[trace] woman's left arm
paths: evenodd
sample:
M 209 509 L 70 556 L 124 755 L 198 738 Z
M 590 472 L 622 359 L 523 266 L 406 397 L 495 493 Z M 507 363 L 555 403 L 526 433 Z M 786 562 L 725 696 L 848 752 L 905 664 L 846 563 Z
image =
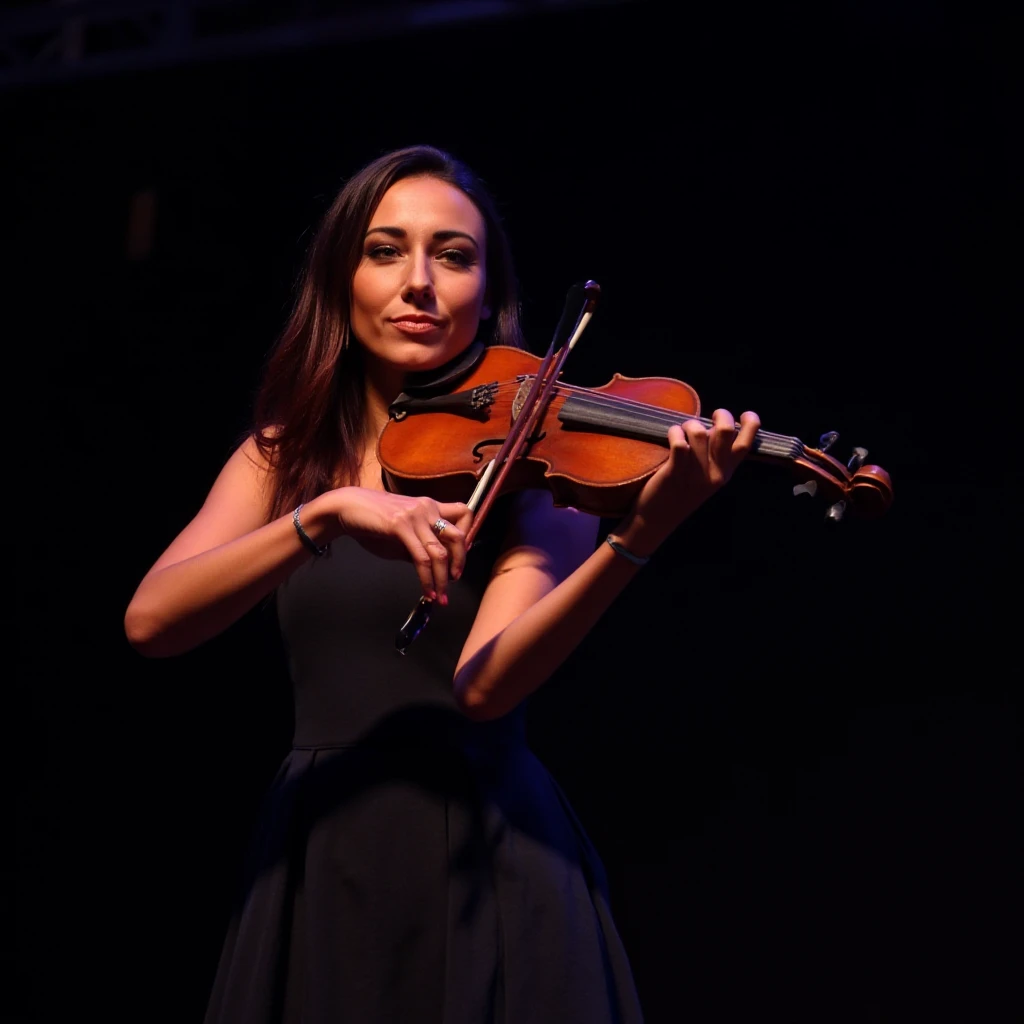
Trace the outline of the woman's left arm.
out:
M 573 510 L 555 508 L 548 492 L 532 491 L 521 494 L 513 534 L 499 559 L 462 652 L 453 683 L 456 697 L 468 717 L 483 720 L 502 716 L 542 685 L 575 649 L 636 574 L 639 566 L 604 543 L 595 548 L 598 519 Z M 646 558 L 698 507 L 725 484 L 750 451 L 760 420 L 754 412 L 744 412 L 738 425 L 727 409 L 714 412 L 710 428 L 695 419 L 668 429 L 669 456 L 643 487 L 632 509 L 614 532 L 627 551 Z
M 516 496 L 518 509 L 513 530 L 496 565 L 459 661 L 454 681 L 455 694 L 466 716 L 479 720 L 501 717 L 542 685 L 569 656 L 636 573 L 638 567 L 617 554 L 605 543 L 595 550 L 599 518 L 572 509 L 555 507 L 547 491 L 526 491 Z

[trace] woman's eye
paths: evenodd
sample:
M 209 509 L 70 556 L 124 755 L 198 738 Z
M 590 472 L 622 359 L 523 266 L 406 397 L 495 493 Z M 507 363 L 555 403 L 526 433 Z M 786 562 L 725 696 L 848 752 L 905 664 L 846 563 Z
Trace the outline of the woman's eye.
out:
M 460 266 L 470 266 L 474 261 L 471 256 L 462 250 L 458 249 L 447 249 L 438 253 L 438 259 L 448 262 L 454 263 Z
M 393 258 L 399 255 L 398 249 L 392 245 L 379 245 L 371 247 L 367 254 L 371 259 L 386 259 Z

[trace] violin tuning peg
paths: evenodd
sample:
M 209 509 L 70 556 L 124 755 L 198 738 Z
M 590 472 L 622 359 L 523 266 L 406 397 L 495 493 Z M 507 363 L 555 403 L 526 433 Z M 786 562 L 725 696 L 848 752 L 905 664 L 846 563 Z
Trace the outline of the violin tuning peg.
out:
M 854 472 L 862 466 L 868 454 L 868 450 L 862 447 L 854 447 L 852 455 L 847 464 L 847 468 L 850 472 Z
M 839 440 L 839 434 L 833 430 L 820 435 L 819 441 L 819 447 L 821 452 L 826 452 Z
M 812 479 L 802 484 L 798 484 L 793 487 L 793 495 L 798 496 L 803 493 L 813 496 L 815 495 L 817 488 L 817 481 Z
M 846 500 L 839 500 L 828 508 L 826 512 L 826 519 L 837 522 L 842 519 L 846 509 Z

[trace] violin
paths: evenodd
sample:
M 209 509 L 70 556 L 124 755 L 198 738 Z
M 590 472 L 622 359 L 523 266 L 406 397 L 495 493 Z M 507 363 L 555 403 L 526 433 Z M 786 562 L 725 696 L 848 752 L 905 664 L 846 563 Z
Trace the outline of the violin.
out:
M 555 503 L 605 517 L 624 517 L 644 484 L 668 456 L 668 427 L 695 417 L 710 428 L 711 420 L 700 417 L 700 399 L 691 385 L 668 377 L 631 378 L 616 373 L 609 383 L 593 389 L 557 382 L 551 400 L 507 476 L 506 490 L 537 487 L 550 489 Z M 413 399 L 396 406 L 378 441 L 378 457 L 388 489 L 403 494 L 425 494 L 440 501 L 466 501 L 521 411 L 541 358 L 508 346 L 492 346 L 457 390 L 436 399 Z M 794 491 L 821 495 L 829 504 L 829 517 L 838 521 L 847 509 L 868 517 L 880 515 L 892 503 L 892 487 L 888 474 L 878 465 L 864 465 L 865 449 L 858 449 L 846 466 L 822 449 L 808 447 L 800 439 L 759 429 L 749 457 L 787 467 L 803 479 Z M 829 447 L 839 436 L 833 433 L 823 439 Z
M 668 457 L 668 427 L 694 417 L 710 428 L 711 421 L 700 416 L 700 397 L 691 385 L 670 377 L 631 378 L 617 373 L 603 386 L 588 389 L 563 382 L 561 367 L 591 315 L 600 288 L 591 280 L 581 287 L 586 304 L 576 318 L 572 336 L 556 351 L 555 344 L 572 307 L 572 292 L 557 334 L 544 358 L 510 346 L 475 347 L 428 386 L 408 388 L 391 405 L 387 424 L 378 438 L 377 454 L 386 488 L 394 492 L 468 503 L 476 513 L 466 540 L 469 545 L 497 494 L 524 488 L 547 488 L 558 506 L 570 506 L 601 517 L 623 517 L 644 485 Z M 834 431 L 821 436 L 818 449 L 805 444 L 798 438 L 759 429 L 748 457 L 788 469 L 799 479 L 792 492 L 822 497 L 828 503 L 826 518 L 839 522 L 847 511 L 865 518 L 878 518 L 894 500 L 890 476 L 879 466 L 866 463 L 867 450 L 857 447 L 845 464 L 827 453 L 839 436 Z M 399 632 L 396 644 L 402 652 L 427 622 L 429 602 L 423 599 Z

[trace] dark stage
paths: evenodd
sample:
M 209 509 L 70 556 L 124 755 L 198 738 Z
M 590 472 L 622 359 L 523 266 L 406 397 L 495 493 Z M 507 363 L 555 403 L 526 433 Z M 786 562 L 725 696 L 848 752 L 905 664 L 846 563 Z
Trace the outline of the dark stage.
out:
M 140 577 L 197 508 L 244 425 L 261 361 L 283 322 L 308 233 L 344 177 L 383 149 L 424 141 L 447 148 L 481 171 L 501 201 L 523 283 L 525 325 L 535 353 L 546 348 L 570 284 L 590 277 L 603 289 L 593 322 L 566 364 L 565 378 L 588 387 L 614 375 L 678 377 L 698 390 L 704 411 L 756 409 L 764 427 L 816 445 L 831 430 L 842 462 L 859 446 L 890 474 L 896 499 L 882 518 L 827 521 L 824 505 L 777 468 L 751 462 L 662 549 L 556 678 L 531 701 L 533 747 L 567 792 L 603 859 L 649 1024 L 785 1021 L 789 1024 L 1008 1024 L 1022 1019 L 1021 737 L 1015 648 L 1019 600 L 1019 462 L 1011 449 L 1015 351 L 1021 342 L 1019 263 L 1019 22 L 976 8 L 874 1 L 795 5 L 531 4 L 503 17 L 448 21 L 353 39 L 9 84 L 0 94 L 8 183 L 7 383 L 20 463 L 13 492 L 18 705 L 9 713 L 16 823 L 7 887 L 17 958 L 0 1016 L 14 1024 L 98 1016 L 107 1022 L 199 1022 L 224 932 L 232 884 L 257 805 L 290 742 L 289 692 L 271 608 L 260 608 L 207 646 L 171 661 L 146 661 L 126 644 L 121 617 Z

